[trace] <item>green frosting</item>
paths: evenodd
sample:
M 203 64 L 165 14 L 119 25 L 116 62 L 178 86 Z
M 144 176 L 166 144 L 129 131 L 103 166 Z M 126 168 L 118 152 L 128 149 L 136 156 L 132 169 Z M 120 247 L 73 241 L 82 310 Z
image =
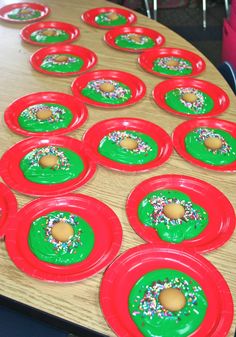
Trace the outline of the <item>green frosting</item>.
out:
M 159 73 L 168 75 L 175 76 L 187 75 L 192 73 L 192 65 L 189 61 L 182 58 L 172 57 L 162 57 L 156 59 L 153 64 L 153 70 Z M 173 66 L 168 65 L 168 61 L 169 63 L 171 61 L 177 61 L 179 65 Z
M 115 40 L 115 44 L 122 48 L 126 48 L 138 50 L 141 49 L 146 49 L 151 48 L 155 46 L 155 44 L 154 40 L 147 36 L 142 36 L 141 40 L 138 42 L 132 40 L 132 37 L 138 35 L 138 34 L 133 33 L 129 33 L 127 34 L 123 34 L 118 36 Z
M 229 133 L 225 131 L 218 129 L 213 128 L 201 127 L 202 128 L 197 128 L 187 134 L 185 138 L 185 143 L 186 151 L 190 154 L 195 158 L 200 160 L 205 163 L 217 166 L 226 165 L 235 162 L 236 158 L 236 139 Z M 207 148 L 204 142 L 208 137 L 215 138 L 219 138 L 222 142 L 222 147 L 216 150 L 212 150 Z
M 190 198 L 186 194 L 176 190 L 158 190 L 147 195 L 141 202 L 138 208 L 138 216 L 140 220 L 144 225 L 155 229 L 162 240 L 173 243 L 179 243 L 185 240 L 191 239 L 199 235 L 204 230 L 208 223 L 208 216 L 205 210 L 201 207 L 192 203 Z M 185 210 L 185 214 L 183 218 L 177 220 L 168 218 L 164 213 L 164 205 L 175 203 L 182 205 Z
M 22 129 L 32 132 L 48 132 L 57 130 L 65 128 L 69 126 L 73 118 L 73 114 L 69 109 L 62 105 L 51 103 L 41 103 L 43 104 L 38 104 L 30 106 L 26 109 L 22 111 L 18 118 L 18 122 Z M 37 117 L 37 113 L 41 110 L 45 109 L 49 109 L 52 113 L 51 117 L 45 120 L 42 120 Z
M 177 88 L 175 89 L 170 91 L 165 95 L 165 99 L 168 106 L 169 106 L 176 111 L 180 112 L 184 114 L 192 115 L 205 114 L 209 113 L 213 108 L 214 106 L 214 102 L 212 98 L 208 95 L 201 91 L 197 90 L 193 88 Z M 196 96 L 196 100 L 193 102 L 186 102 L 182 97 L 185 93 L 189 94 L 188 93 L 192 94 Z
M 43 29 L 35 31 L 30 35 L 30 39 L 33 41 L 41 43 L 55 43 L 64 41 L 69 39 L 70 38 L 69 34 L 62 30 L 53 28 L 45 28 L 47 29 Z M 45 35 L 44 32 L 44 31 L 48 31 L 47 30 L 54 32 L 54 35 L 50 36 Z
M 191 335 L 201 324 L 205 316 L 208 305 L 206 297 L 203 290 L 197 282 L 186 274 L 176 270 L 170 269 L 162 269 L 152 271 L 142 276 L 133 287 L 129 296 L 129 311 L 132 319 L 144 337 L 186 337 Z M 185 306 L 180 311 L 171 311 L 163 307 L 159 301 L 160 291 L 167 288 L 177 288 L 185 296 L 186 302 Z
M 39 260 L 58 265 L 69 265 L 83 261 L 89 256 L 94 246 L 94 233 L 92 228 L 85 220 L 78 216 L 67 212 L 54 211 L 36 219 L 31 225 L 28 237 L 28 243 L 32 252 Z M 60 221 L 68 223 L 73 228 L 74 234 L 67 241 L 63 242 L 59 241 L 52 236 L 52 229 L 56 223 L 60 222 Z
M 129 87 L 124 84 L 123 83 L 111 80 L 106 80 L 100 79 L 102 80 L 97 80 L 88 82 L 87 86 L 81 91 L 83 95 L 95 101 L 108 104 L 114 104 L 112 105 L 125 103 L 127 101 L 131 98 L 131 91 Z M 100 85 L 104 84 L 105 83 L 111 84 L 115 87 L 113 92 L 105 92 L 100 89 Z
M 40 17 L 41 16 L 41 12 L 37 10 L 35 10 L 29 7 L 23 7 L 19 8 L 16 8 L 14 9 L 6 15 L 11 19 L 17 20 L 21 21 L 28 20 Z
M 57 184 L 62 183 L 75 178 L 79 176 L 84 169 L 84 165 L 82 159 L 74 152 L 68 149 L 52 146 L 43 147 L 37 148 L 28 153 L 20 162 L 20 167 L 26 179 L 33 182 L 40 184 Z M 42 167 L 39 163 L 39 159 L 47 155 L 57 156 L 58 160 L 57 164 L 53 167 Z
M 124 131 L 121 130 L 112 132 L 103 138 L 100 143 L 98 150 L 100 154 L 114 161 L 126 164 L 133 165 L 141 165 L 149 162 L 153 160 L 157 157 L 158 153 L 158 146 L 154 139 L 144 133 L 128 130 Z M 128 138 L 130 138 L 137 142 L 137 148 L 133 150 L 130 150 L 120 146 L 121 141 Z
M 84 63 L 84 61 L 80 58 L 73 55 L 67 54 L 54 54 L 45 57 L 41 64 L 41 68 L 48 71 L 53 72 L 58 72 L 63 73 L 74 72 L 79 71 L 82 67 Z M 59 56 L 64 56 L 68 57 L 68 60 L 63 62 L 57 62 L 55 58 Z
M 108 19 L 110 18 L 106 16 L 110 14 L 113 12 L 107 12 L 105 13 L 100 14 L 95 17 L 95 22 L 100 25 L 105 26 L 115 26 L 124 25 L 128 22 L 127 21 L 126 17 L 117 13 L 116 13 L 118 16 L 118 18 L 114 20 Z

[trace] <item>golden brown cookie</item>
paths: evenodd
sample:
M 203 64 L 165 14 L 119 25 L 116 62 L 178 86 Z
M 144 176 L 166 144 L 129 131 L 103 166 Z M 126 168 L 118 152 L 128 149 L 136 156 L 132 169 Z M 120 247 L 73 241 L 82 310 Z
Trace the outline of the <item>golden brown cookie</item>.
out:
M 54 60 L 55 61 L 59 63 L 66 62 L 67 62 L 69 58 L 67 57 L 69 56 L 63 55 L 59 55 L 55 57 Z
M 54 29 L 48 28 L 43 30 L 42 29 L 42 34 L 46 36 L 50 36 L 49 37 L 51 36 L 55 36 L 56 35 L 56 31 Z
M 171 203 L 164 206 L 163 211 L 166 217 L 171 218 L 169 219 L 174 219 L 174 220 L 183 218 L 185 211 L 184 207 L 180 204 L 176 203 Z
M 130 36 L 130 40 L 132 40 L 134 42 L 141 43 L 142 41 L 143 36 L 139 34 L 133 34 Z
M 50 118 L 52 116 L 52 112 L 48 107 L 48 109 L 46 108 L 44 109 L 40 109 L 42 110 L 37 111 L 36 115 L 38 119 L 42 120 L 46 120 Z
M 105 82 L 106 83 L 102 83 L 99 87 L 101 91 L 106 92 L 113 92 L 115 90 L 115 86 L 111 83 Z
M 221 148 L 223 144 L 222 140 L 219 138 L 213 137 L 209 137 L 205 139 L 204 143 L 207 148 L 212 150 L 216 150 Z
M 172 67 L 178 67 L 179 65 L 179 61 L 174 59 L 171 59 L 167 61 L 166 64 L 167 66 Z
M 113 12 L 109 13 L 106 15 L 108 19 L 110 19 L 112 21 L 117 20 L 119 17 L 117 13 Z
M 191 93 L 186 93 L 182 95 L 182 99 L 186 102 L 193 103 L 197 100 L 197 96 L 195 94 Z
M 58 222 L 52 227 L 52 231 L 51 231 L 53 238 L 57 240 L 58 241 L 65 242 L 69 240 L 74 234 L 74 231 L 72 226 L 68 223 L 61 221 L 59 222 Z
M 166 288 L 160 292 L 159 298 L 158 298 L 161 305 L 166 309 L 173 312 L 181 310 L 185 305 L 186 303 L 186 299 L 184 295 L 179 289 L 173 288 Z
M 48 167 L 49 168 L 53 168 L 58 162 L 58 157 L 55 155 L 46 155 L 42 157 L 41 157 L 39 161 L 39 165 L 44 168 Z
M 122 147 L 129 150 L 133 150 L 137 148 L 138 146 L 138 144 L 136 140 L 129 137 L 124 138 L 119 144 Z
M 30 9 L 32 8 L 23 8 L 20 10 L 20 14 L 30 14 L 32 10 Z

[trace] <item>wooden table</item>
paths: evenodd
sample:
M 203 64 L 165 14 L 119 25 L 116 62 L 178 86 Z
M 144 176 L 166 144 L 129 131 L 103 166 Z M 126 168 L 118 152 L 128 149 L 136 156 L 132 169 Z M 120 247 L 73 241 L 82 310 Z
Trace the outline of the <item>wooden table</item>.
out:
M 96 53 L 99 61 L 94 69 L 111 69 L 127 71 L 141 78 L 147 86 L 146 96 L 139 103 L 123 109 L 105 109 L 89 107 L 89 117 L 87 121 L 79 130 L 72 132 L 70 136 L 80 139 L 85 131 L 95 123 L 108 118 L 117 117 L 133 117 L 145 119 L 157 124 L 171 134 L 175 127 L 184 121 L 184 119 L 170 114 L 156 106 L 152 98 L 151 93 L 155 85 L 160 83 L 163 79 L 143 71 L 137 63 L 137 54 L 122 52 L 111 48 L 104 43 L 103 38 L 105 31 L 101 29 L 97 29 L 83 23 L 80 18 L 81 14 L 90 8 L 114 5 L 102 0 L 70 0 L 66 1 L 58 0 L 45 0 L 44 4 L 51 8 L 51 13 L 48 19 L 52 20 L 68 22 L 79 27 L 81 31 L 81 37 L 73 44 L 87 47 Z M 16 268 L 6 252 L 4 241 L 0 241 L 0 293 L 8 297 L 75 323 L 80 324 L 108 335 L 115 336 L 105 321 L 99 305 L 99 286 L 103 273 L 101 272 L 90 278 L 73 284 L 57 284 L 43 282 L 28 276 Z M 118 216 L 122 224 L 123 230 L 123 240 L 120 253 L 144 242 L 133 230 L 128 222 L 125 211 L 125 205 L 127 197 L 132 189 L 143 180 L 156 175 L 169 174 L 181 174 L 193 176 L 208 182 L 223 192 L 236 208 L 236 183 L 234 174 L 219 173 L 191 165 L 174 152 L 166 164 L 146 173 L 128 174 L 113 171 L 99 166 L 94 178 L 75 192 L 92 196 L 102 201 L 112 208 Z M 33 92 L 46 91 L 56 91 L 71 94 L 70 86 L 74 77 L 58 78 L 44 75 L 33 70 L 29 62 L 30 55 L 37 50 L 37 47 L 22 42 L 19 33 L 24 24 L 1 22 L 0 37 L 1 50 L 0 57 L 1 76 L 0 87 L 1 96 L 0 103 L 1 122 L 0 143 L 0 156 L 11 146 L 24 138 L 13 133 L 5 126 L 3 118 L 4 111 L 11 102 L 16 99 Z M 210 81 L 218 85 L 228 93 L 231 101 L 231 106 L 220 118 L 236 122 L 235 111 L 236 98 L 228 85 L 210 62 L 188 42 L 164 26 L 137 13 L 138 20 L 137 25 L 157 30 L 167 38 L 165 46 L 181 48 L 196 52 L 204 58 L 207 64 L 206 70 L 198 78 Z M 204 256 L 213 263 L 223 275 L 230 288 L 236 304 L 236 234 L 222 247 Z M 34 198 L 15 192 L 20 208 Z M 1 5 L 6 5 L 13 1 L 3 0 Z M 229 336 L 233 336 L 235 324 L 231 328 Z

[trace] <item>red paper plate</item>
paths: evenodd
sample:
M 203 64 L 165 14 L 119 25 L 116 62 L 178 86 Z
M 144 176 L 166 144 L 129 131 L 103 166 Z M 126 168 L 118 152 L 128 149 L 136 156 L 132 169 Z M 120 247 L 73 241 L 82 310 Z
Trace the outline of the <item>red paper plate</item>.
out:
M 87 107 L 74 96 L 62 93 L 54 92 L 39 92 L 37 93 L 33 93 L 22 97 L 16 100 L 9 105 L 4 114 L 5 122 L 10 129 L 14 132 L 20 134 L 24 136 L 37 136 L 60 135 L 68 133 L 73 131 L 79 128 L 86 120 L 88 116 L 88 112 Z M 18 122 L 18 118 L 22 111 L 31 106 L 37 104 L 42 104 L 44 103 L 53 103 L 62 105 L 69 109 L 73 113 L 73 118 L 71 122 L 68 127 L 59 129 L 54 131 L 46 132 L 36 132 L 28 131 L 22 128 Z
M 107 32 L 104 37 L 105 42 L 110 46 L 116 49 L 129 52 L 138 53 L 155 48 L 162 46 L 165 42 L 165 37 L 158 32 L 154 30 L 148 28 L 142 27 L 128 27 L 124 26 L 126 27 L 115 28 Z M 150 38 L 155 41 L 155 46 L 154 46 L 150 48 L 141 49 L 125 48 L 118 46 L 115 42 L 116 38 L 121 35 L 126 34 L 130 34 L 128 33 L 132 33 L 144 35 Z
M 233 318 L 233 303 L 231 294 L 228 286 L 222 275 L 219 272 L 210 262 L 203 257 L 190 251 L 178 250 L 172 249 L 166 245 L 161 245 L 147 244 L 132 248 L 124 253 L 114 261 L 106 271 L 102 280 L 100 291 L 100 304 L 105 318 L 118 337 L 143 337 L 143 334 L 140 332 L 130 316 L 128 308 L 128 299 L 130 291 L 136 282 L 145 274 L 152 271 L 160 269 L 173 269 L 185 273 L 199 283 L 203 290 L 208 300 L 208 307 L 205 318 L 200 326 L 195 332 L 191 334 L 191 337 L 222 337 L 226 336 L 230 329 Z
M 159 166 L 163 164 L 170 156 L 172 152 L 172 145 L 171 140 L 168 134 L 161 128 L 157 125 L 152 123 L 145 120 L 132 118 L 117 118 L 113 119 L 110 119 L 99 122 L 94 125 L 89 129 L 85 133 L 83 137 L 84 142 L 89 146 L 93 152 L 94 156 L 93 157 L 96 161 L 98 163 L 108 168 L 120 171 L 129 172 L 144 172 Z M 98 152 L 98 148 L 101 140 L 108 134 L 113 131 L 118 131 L 120 130 L 131 130 L 135 131 L 142 132 L 151 137 L 158 145 L 158 153 L 157 157 L 153 160 L 145 164 L 139 165 L 133 165 L 116 162 L 102 155 Z
M 207 119 L 201 118 L 203 119 L 197 119 L 186 121 L 179 125 L 173 132 L 172 136 L 173 144 L 175 149 L 179 154 L 181 156 L 187 161 L 203 168 L 209 169 L 222 172 L 232 172 L 236 171 L 236 161 L 230 164 L 218 166 L 211 165 L 195 158 L 190 154 L 186 151 L 185 142 L 185 138 L 189 132 L 196 128 L 201 127 L 217 128 L 225 131 L 231 134 L 236 139 L 236 124 L 225 120 L 216 119 L 212 118 L 211 119 L 205 118 Z
M 46 46 L 54 44 L 62 44 L 69 43 L 75 40 L 79 37 L 80 32 L 78 28 L 68 23 L 63 22 L 49 21 L 43 21 L 45 22 L 40 22 L 28 25 L 21 30 L 20 34 L 22 39 L 26 42 L 35 45 Z M 39 30 L 46 29 L 48 28 L 53 28 L 65 31 L 69 36 L 70 37 L 66 40 L 61 42 L 45 43 L 34 41 L 30 38 L 32 33 Z
M 8 225 L 11 221 L 11 220 L 15 218 L 16 213 L 17 209 L 17 203 L 16 199 L 14 195 L 8 187 L 4 184 L 0 182 L 0 238 L 3 238 L 5 234 Z
M 138 214 L 138 208 L 143 199 L 150 193 L 164 189 L 171 189 L 180 191 L 188 195 L 193 203 L 197 204 L 204 208 L 208 214 L 209 218 L 209 223 L 203 232 L 196 237 L 190 240 L 186 240 L 178 244 L 172 244 L 173 248 L 190 249 L 195 252 L 204 253 L 222 246 L 231 236 L 234 232 L 236 221 L 234 210 L 230 202 L 223 193 L 211 185 L 201 180 L 191 177 L 180 175 L 164 175 L 153 177 L 144 181 L 135 188 L 128 197 L 126 208 L 128 218 L 131 225 L 138 235 L 148 242 L 158 244 L 165 243 L 159 236 L 155 229 L 144 225 L 140 220 Z M 216 208 L 216 204 L 221 206 Z
M 80 194 L 68 194 L 70 195 L 35 200 L 26 205 L 17 213 L 17 217 L 10 224 L 6 234 L 6 247 L 10 257 L 19 269 L 31 276 L 45 281 L 64 282 L 75 282 L 91 276 L 103 269 L 112 261 L 119 251 L 122 239 L 122 228 L 119 220 L 115 213 L 110 208 L 100 201 L 94 198 Z M 28 235 L 32 221 L 53 211 L 57 211 L 70 212 L 84 219 L 93 228 L 95 239 L 95 244 L 89 256 L 83 261 L 68 266 L 64 266 L 52 264 L 39 260 L 31 251 L 28 245 Z
M 139 56 L 138 61 L 141 67 L 145 70 L 155 75 L 163 77 L 170 77 L 179 78 L 192 76 L 196 76 L 198 75 L 205 70 L 206 65 L 204 60 L 198 55 L 192 52 L 183 49 L 169 48 L 159 48 L 161 49 L 157 49 L 143 53 Z M 175 57 L 182 58 L 192 63 L 192 73 L 187 75 L 180 76 L 168 75 L 160 73 L 157 72 L 152 69 L 154 61 L 158 58 L 162 58 L 163 57 Z
M 89 149 L 79 140 L 65 136 L 55 136 L 46 138 L 32 137 L 17 143 L 4 153 L 0 162 L 0 173 L 4 181 L 12 188 L 21 193 L 34 196 L 48 196 L 65 194 L 76 189 L 91 179 L 95 172 L 96 167 L 94 161 L 91 159 L 92 155 Z M 40 184 L 29 181 L 24 175 L 20 168 L 20 162 L 24 156 L 37 147 L 45 147 L 50 145 L 55 146 L 64 147 L 76 153 L 82 160 L 84 165 L 84 169 L 78 177 L 59 184 Z
M 48 15 L 50 11 L 49 7 L 46 6 L 38 3 L 22 2 L 24 3 L 14 3 L 9 5 L 3 6 L 5 7 L 0 8 L 0 19 L 4 20 L 5 21 L 20 23 L 24 24 L 26 22 L 31 22 L 40 20 Z M 11 11 L 15 9 L 20 9 L 25 7 L 29 7 L 34 10 L 40 11 L 40 16 L 36 18 L 24 20 L 12 19 L 8 17 L 8 15 Z
M 187 78 L 179 79 L 172 79 L 166 80 L 160 83 L 154 88 L 153 93 L 153 97 L 156 103 L 163 109 L 173 114 L 189 118 L 195 118 L 210 117 L 215 116 L 221 114 L 228 108 L 230 103 L 228 95 L 219 87 L 210 82 L 195 79 Z M 203 114 L 188 114 L 177 111 L 173 109 L 166 103 L 165 96 L 169 91 L 176 89 L 177 88 L 193 88 L 203 92 L 208 95 L 213 99 L 214 103 L 214 107 L 210 112 Z
M 119 14 L 125 17 L 127 21 L 124 25 L 119 25 L 119 27 L 123 26 L 127 26 L 135 23 L 137 19 L 136 15 L 132 12 L 128 10 L 122 8 L 110 7 L 103 7 L 99 8 L 94 8 L 87 11 L 83 13 L 81 17 L 84 22 L 94 27 L 104 29 L 112 29 L 118 26 L 105 26 L 98 24 L 95 20 L 98 15 L 108 12 L 113 12 L 117 14 Z
M 59 76 L 72 76 L 77 75 L 86 71 L 93 67 L 97 62 L 97 58 L 96 54 L 92 51 L 86 48 L 74 45 L 69 45 L 61 44 L 42 48 L 37 51 L 31 56 L 30 61 L 31 64 L 34 69 L 40 72 L 48 75 Z M 84 63 L 81 69 L 77 71 L 73 72 L 65 72 L 67 73 L 59 72 L 48 71 L 40 67 L 45 57 L 50 55 L 57 54 L 66 54 L 71 54 L 80 58 L 83 59 Z
M 84 103 L 98 107 L 109 108 L 122 108 L 133 104 L 137 102 L 142 99 L 145 95 L 146 91 L 146 87 L 143 81 L 137 77 L 129 73 L 120 71 L 110 70 L 100 70 L 98 71 L 89 72 L 85 74 L 80 76 L 74 80 L 71 86 L 72 92 L 76 96 Z M 122 83 L 129 87 L 131 91 L 131 98 L 127 101 L 121 104 L 109 104 L 95 101 L 87 97 L 82 94 L 82 90 L 87 86 L 88 82 L 100 79 L 104 79 L 117 81 Z

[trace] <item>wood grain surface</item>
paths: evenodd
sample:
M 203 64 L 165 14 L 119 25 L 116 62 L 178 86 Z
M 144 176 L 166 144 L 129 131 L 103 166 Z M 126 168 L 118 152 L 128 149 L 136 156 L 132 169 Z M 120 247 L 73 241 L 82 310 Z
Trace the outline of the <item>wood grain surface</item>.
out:
M 80 18 L 82 13 L 90 8 L 115 5 L 102 0 L 45 0 L 43 3 L 51 8 L 51 15 L 44 20 L 64 21 L 79 27 L 81 34 L 74 44 L 88 48 L 94 51 L 98 57 L 98 62 L 94 70 L 106 69 L 127 71 L 141 78 L 147 86 L 146 96 L 138 103 L 123 109 L 105 109 L 88 106 L 89 117 L 85 124 L 77 130 L 68 135 L 80 140 L 86 130 L 98 121 L 114 117 L 133 117 L 145 119 L 159 125 L 170 135 L 177 125 L 181 124 L 185 119 L 168 113 L 157 106 L 153 100 L 151 95 L 153 88 L 164 79 L 143 71 L 137 62 L 137 54 L 128 53 L 116 50 L 106 45 L 103 39 L 106 30 L 95 28 L 84 23 Z M 99 303 L 99 287 L 103 271 L 88 279 L 71 284 L 58 284 L 42 282 L 26 275 L 18 269 L 9 258 L 3 241 L 0 241 L 0 291 L 3 295 L 75 323 L 80 324 L 111 336 L 116 336 L 108 326 L 101 311 Z M 192 165 L 173 152 L 169 160 L 162 166 L 145 173 L 128 174 L 110 170 L 99 166 L 93 179 L 76 191 L 97 198 L 109 206 L 118 216 L 121 222 L 123 230 L 123 240 L 120 253 L 125 251 L 144 242 L 133 230 L 129 224 L 126 216 L 125 207 L 126 199 L 133 188 L 147 178 L 164 174 L 182 174 L 196 177 L 213 185 L 224 193 L 235 207 L 236 203 L 236 185 L 235 174 L 229 173 L 219 173 Z M 35 71 L 29 63 L 29 57 L 39 48 L 21 41 L 20 32 L 24 24 L 1 22 L 0 29 L 0 44 L 1 48 L 0 57 L 0 156 L 13 145 L 24 138 L 8 129 L 4 122 L 4 112 L 8 105 L 14 100 L 30 93 L 44 91 L 56 91 L 71 94 L 70 85 L 75 77 L 62 77 L 48 76 Z M 196 78 L 207 80 L 219 86 L 228 93 L 231 103 L 229 109 L 218 118 L 236 122 L 236 116 L 235 112 L 236 102 L 235 96 L 223 78 L 213 65 L 198 51 L 188 42 L 166 27 L 137 13 L 138 19 L 136 25 L 156 30 L 165 36 L 166 40 L 165 46 L 170 47 L 183 48 L 197 53 L 203 57 L 207 65 L 206 70 Z M 236 234 L 222 247 L 204 256 L 213 263 L 223 275 L 229 286 L 236 301 Z M 20 208 L 34 198 L 14 192 Z M 235 325 L 234 323 L 228 336 L 233 336 Z M 1 1 L 2 7 L 11 1 Z

